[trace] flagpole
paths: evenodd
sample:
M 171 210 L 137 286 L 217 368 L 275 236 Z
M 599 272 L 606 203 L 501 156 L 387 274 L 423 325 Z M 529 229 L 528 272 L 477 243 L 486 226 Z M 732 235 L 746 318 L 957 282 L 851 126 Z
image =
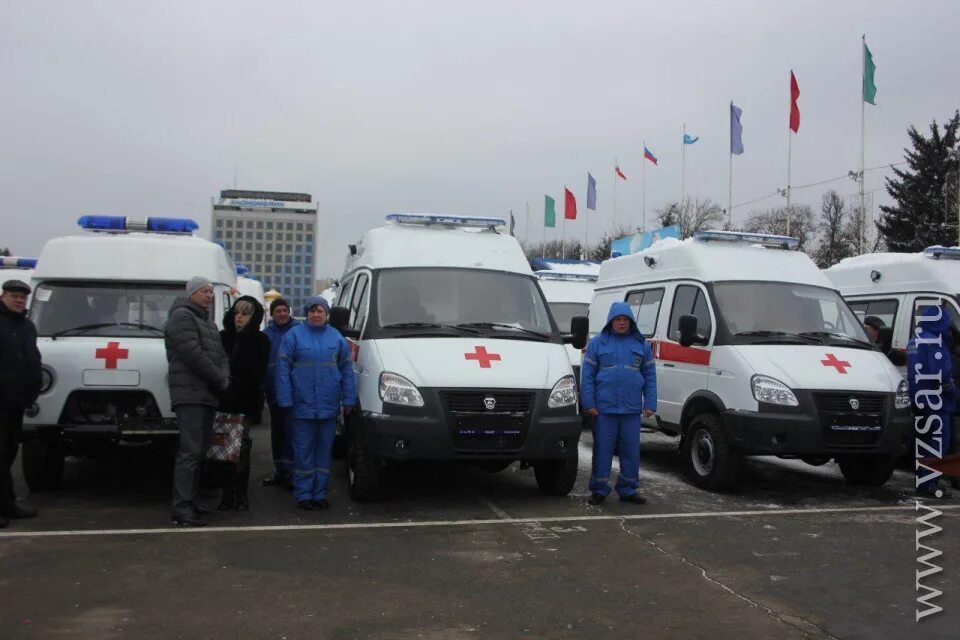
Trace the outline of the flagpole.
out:
M 645 182 L 646 150 L 645 139 L 642 144 L 644 149 L 644 156 L 641 160 L 642 172 L 642 219 L 641 232 L 645 232 L 646 212 L 646 203 Z
M 586 207 L 584 208 L 585 228 L 585 239 L 582 254 L 588 251 L 589 241 L 589 217 L 588 213 L 589 209 Z M 589 177 L 588 179 L 588 199 L 589 197 Z M 588 171 L 588 176 L 592 175 Z
M 566 192 L 567 188 L 564 184 L 564 205 L 563 220 L 561 229 L 561 259 L 565 259 L 565 237 L 566 215 Z
M 865 212 L 865 195 L 864 191 L 865 177 L 864 169 L 865 165 L 865 97 L 863 94 L 864 89 L 865 57 L 866 48 L 865 41 L 865 34 L 862 34 L 861 59 L 861 72 L 862 76 L 861 85 L 861 139 L 860 162 L 859 188 L 860 214 L 859 234 L 860 254 L 864 253 L 866 215 Z
M 545 258 L 546 240 L 546 231 L 547 227 L 546 222 L 546 209 L 544 213 L 543 237 L 543 242 L 541 248 L 541 258 Z M 546 207 L 546 201 L 545 203 L 545 209 Z
M 529 201 L 526 201 L 525 206 L 525 229 L 524 238 L 526 243 L 530 243 L 529 232 L 529 220 L 530 212 Z
M 618 160 L 615 156 L 615 170 L 613 174 L 613 210 L 612 221 L 615 234 L 617 227 L 617 187 L 618 179 L 617 170 L 619 169 Z
M 733 209 L 732 200 L 732 166 L 733 168 L 732 159 L 733 155 L 731 146 L 729 157 L 729 171 L 728 194 L 728 225 L 732 230 L 732 207 Z
M 682 150 L 682 169 L 681 171 L 682 175 L 681 198 L 681 207 L 683 206 L 683 202 L 685 198 L 685 158 L 686 136 L 686 128 L 684 122 L 683 127 L 683 136 L 681 144 Z

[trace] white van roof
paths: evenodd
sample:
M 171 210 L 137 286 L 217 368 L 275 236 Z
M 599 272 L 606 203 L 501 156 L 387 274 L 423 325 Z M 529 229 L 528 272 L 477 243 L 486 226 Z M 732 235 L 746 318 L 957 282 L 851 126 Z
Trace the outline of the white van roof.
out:
M 939 292 L 954 295 L 960 293 L 960 248 L 931 247 L 921 253 L 874 253 L 844 259 L 824 271 L 835 287 L 845 296 L 880 293 L 887 294 L 912 291 Z
M 118 281 L 185 282 L 194 276 L 203 276 L 216 283 L 236 286 L 235 268 L 221 246 L 194 236 L 157 233 L 97 233 L 56 238 L 47 241 L 42 251 L 34 275 L 34 280 L 85 280 Z
M 348 273 L 359 267 L 367 267 L 375 269 L 409 267 L 445 267 L 496 270 L 532 275 L 532 271 L 520 245 L 515 237 L 501 233 L 499 229 L 505 224 L 502 219 L 423 214 L 392 214 L 387 217 L 387 225 L 368 230 L 355 246 L 356 253 L 347 256 L 344 273 Z
M 807 255 L 800 251 L 774 247 L 791 247 L 796 245 L 796 239 L 774 236 L 715 231 L 697 233 L 694 237 L 682 241 L 667 237 L 639 253 L 610 259 L 602 263 L 597 288 L 603 288 L 676 279 L 689 279 L 705 282 L 734 281 L 762 281 L 798 283 L 828 288 L 834 287 Z

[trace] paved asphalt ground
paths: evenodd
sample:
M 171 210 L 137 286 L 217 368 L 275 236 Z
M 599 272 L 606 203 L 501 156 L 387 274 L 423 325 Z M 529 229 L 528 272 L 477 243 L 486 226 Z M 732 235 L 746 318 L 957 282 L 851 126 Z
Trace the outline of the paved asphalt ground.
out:
M 354 505 L 346 494 L 344 463 L 335 463 L 330 512 L 299 512 L 288 491 L 258 484 L 270 467 L 268 428 L 256 427 L 251 512 L 216 514 L 207 529 L 174 529 L 168 524 L 171 458 L 152 449 L 124 449 L 104 461 L 69 461 L 63 489 L 27 498 L 42 514 L 0 532 L 0 638 L 685 638 L 945 638 L 960 638 L 960 500 L 945 501 L 936 522 L 944 531 L 926 540 L 945 555 L 935 560 L 945 570 L 926 581 L 945 592 L 936 601 L 945 611 L 916 623 L 917 518 L 910 474 L 900 471 L 883 489 L 850 488 L 832 463 L 815 469 L 801 462 L 751 459 L 736 493 L 710 494 L 685 482 L 673 440 L 645 433 L 641 467 L 647 506 L 623 505 L 614 500 L 599 508 L 586 505 L 590 435 L 581 440 L 581 474 L 572 495 L 553 499 L 538 493 L 532 471 L 515 464 L 497 475 L 443 464 L 401 469 L 393 476 L 398 497 L 388 502 Z M 27 494 L 16 463 L 21 497 Z

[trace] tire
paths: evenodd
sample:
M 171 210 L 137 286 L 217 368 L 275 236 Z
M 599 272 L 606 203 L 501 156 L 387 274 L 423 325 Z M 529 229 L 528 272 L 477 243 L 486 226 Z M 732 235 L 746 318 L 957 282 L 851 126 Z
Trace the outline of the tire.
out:
M 32 492 L 54 491 L 60 488 L 64 469 L 64 453 L 62 447 L 58 444 L 35 439 L 23 442 L 21 454 L 23 473 L 28 486 Z
M 383 461 L 371 455 L 364 446 L 356 427 L 353 427 L 348 441 L 347 454 L 348 484 L 348 491 L 352 500 L 360 502 L 377 500 L 383 497 L 385 471 Z
M 849 484 L 855 485 L 877 487 L 881 486 L 887 482 L 893 473 L 895 465 L 894 459 L 889 456 L 843 456 L 838 459 L 840 470 Z
M 533 465 L 537 484 L 542 493 L 551 496 L 567 496 L 575 485 L 578 471 L 578 455 L 550 460 L 536 461 Z
M 832 459 L 829 457 L 819 457 L 807 456 L 801 458 L 803 462 L 807 463 L 809 465 L 816 467 L 822 466 L 829 462 Z
M 693 484 L 703 489 L 714 491 L 719 491 L 733 487 L 736 483 L 741 464 L 741 458 L 736 452 L 732 451 L 722 430 L 719 416 L 714 413 L 703 413 L 695 416 L 691 421 L 683 440 L 684 444 L 682 449 L 688 474 Z
M 514 462 L 511 460 L 506 460 L 502 461 L 486 461 L 478 463 L 477 467 L 483 472 L 492 474 L 501 472 L 509 467 Z
M 348 448 L 345 436 L 343 434 L 337 433 L 334 437 L 332 448 L 332 459 L 337 460 L 343 460 L 347 458 L 348 452 Z

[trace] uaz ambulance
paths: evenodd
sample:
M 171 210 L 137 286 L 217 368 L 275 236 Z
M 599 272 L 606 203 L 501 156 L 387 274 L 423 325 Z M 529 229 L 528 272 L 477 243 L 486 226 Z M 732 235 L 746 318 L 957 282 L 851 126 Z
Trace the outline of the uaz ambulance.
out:
M 519 459 L 532 464 L 540 491 L 552 495 L 566 495 L 573 487 L 577 472 L 577 446 L 581 429 L 576 386 L 560 333 L 517 239 L 502 233 L 503 219 L 417 214 L 390 214 L 386 225 L 370 230 L 349 251 L 331 322 L 348 336 L 356 353 L 357 386 L 361 409 L 346 420 L 350 496 L 359 500 L 378 497 L 383 487 L 385 461 L 458 460 L 474 462 L 493 472 Z M 577 338 L 585 340 L 585 324 Z
M 881 350 L 890 353 L 892 359 L 905 365 L 905 352 L 907 344 L 915 328 L 915 319 L 925 306 L 941 302 L 945 307 L 955 330 L 960 330 L 960 248 L 933 246 L 920 253 L 907 254 L 885 253 L 867 254 L 846 259 L 823 271 L 860 319 L 873 316 L 881 321 L 885 327 L 880 331 Z
M 35 405 L 28 408 L 24 426 L 23 471 L 31 490 L 51 490 L 60 486 L 65 456 L 88 456 L 116 443 L 174 438 L 178 433 L 169 398 L 163 328 L 173 301 L 184 294 L 185 281 L 194 276 L 205 276 L 216 286 L 213 316 L 218 323 L 232 302 L 236 282 L 235 269 L 221 246 L 191 235 L 198 225 L 190 219 L 150 218 L 141 223 L 121 216 L 84 216 L 79 219 L 84 235 L 55 238 L 45 244 L 32 280 L 34 300 L 29 314 L 36 326 L 43 365 L 41 394 Z
M 854 314 L 807 255 L 795 250 L 799 241 L 786 237 L 709 230 L 684 241 L 665 239 L 640 253 L 603 262 L 590 312 L 590 332 L 600 332 L 612 302 L 626 301 L 635 312 L 638 328 L 651 342 L 656 357 L 659 403 L 654 427 L 681 438 L 681 450 L 692 482 L 713 491 L 734 485 L 741 455 L 796 456 L 816 465 L 835 458 L 849 483 L 881 485 L 892 475 L 894 457 L 904 449 L 911 430 L 907 384 L 885 356 L 872 346 Z

